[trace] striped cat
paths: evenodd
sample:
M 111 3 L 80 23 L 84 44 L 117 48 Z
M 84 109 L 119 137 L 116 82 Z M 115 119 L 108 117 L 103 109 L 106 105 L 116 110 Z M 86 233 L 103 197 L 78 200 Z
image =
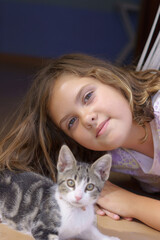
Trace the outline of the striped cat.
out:
M 15 173 L 7 170 L 0 173 L 0 215 L 2 222 L 10 226 L 19 231 L 31 234 L 36 240 L 60 240 L 64 239 L 77 238 L 89 240 L 118 240 L 118 238 L 106 236 L 99 232 L 94 224 L 95 218 L 94 209 L 94 205 L 102 189 L 105 182 L 108 178 L 111 165 L 111 156 L 107 154 L 101 157 L 95 162 L 92 164 L 77 162 L 69 148 L 65 145 L 63 145 L 60 150 L 57 166 L 58 173 L 57 184 L 54 183 L 49 179 L 38 174 L 31 172 Z

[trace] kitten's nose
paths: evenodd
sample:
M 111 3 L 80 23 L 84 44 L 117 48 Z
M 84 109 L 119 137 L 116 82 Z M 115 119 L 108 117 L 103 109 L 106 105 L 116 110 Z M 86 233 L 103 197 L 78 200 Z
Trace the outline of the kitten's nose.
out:
M 76 195 L 75 198 L 77 202 L 81 200 L 82 198 L 82 196 Z

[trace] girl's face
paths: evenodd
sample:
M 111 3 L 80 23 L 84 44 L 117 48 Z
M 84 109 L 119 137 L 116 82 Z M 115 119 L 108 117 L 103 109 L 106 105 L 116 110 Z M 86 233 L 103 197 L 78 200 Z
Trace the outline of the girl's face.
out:
M 58 127 L 60 128 L 68 135 L 80 144 L 89 149 L 101 151 L 111 150 L 120 147 L 124 147 L 128 142 L 132 125 L 132 115 L 128 101 L 124 97 L 118 90 L 108 85 L 106 85 L 95 79 L 90 77 L 85 77 L 81 78 L 73 75 L 63 75 L 55 83 L 49 107 L 51 117 Z

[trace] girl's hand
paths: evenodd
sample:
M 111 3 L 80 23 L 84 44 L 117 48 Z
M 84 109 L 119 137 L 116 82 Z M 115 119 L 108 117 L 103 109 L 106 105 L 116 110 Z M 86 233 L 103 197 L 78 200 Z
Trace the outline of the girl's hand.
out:
M 122 217 L 127 220 L 131 220 L 133 219 L 132 210 L 132 205 L 134 202 L 136 195 L 113 184 L 108 181 L 107 181 L 103 189 L 97 202 L 96 213 L 103 216 L 104 215 L 106 215 L 116 220 L 118 220 Z
M 111 212 L 103 208 L 102 208 L 97 204 L 95 207 L 96 214 L 100 215 L 101 216 L 105 216 L 106 215 L 110 217 L 115 220 L 119 220 L 120 218 L 121 217 L 117 214 Z
M 121 217 L 130 220 L 133 218 L 135 218 L 139 220 L 149 226 L 159 231 L 160 231 L 160 213 L 159 215 L 160 209 L 160 200 L 155 199 L 135 194 L 115 185 L 107 181 L 103 189 L 97 202 L 103 212 L 114 219 L 119 219 L 119 217 Z
M 119 220 L 122 218 L 117 214 L 113 213 L 105 209 L 99 207 L 98 204 L 95 206 L 96 215 L 97 214 L 101 216 L 105 216 L 105 215 L 110 217 L 115 220 Z M 130 221 L 134 220 L 133 219 L 132 217 L 123 217 L 123 219 Z

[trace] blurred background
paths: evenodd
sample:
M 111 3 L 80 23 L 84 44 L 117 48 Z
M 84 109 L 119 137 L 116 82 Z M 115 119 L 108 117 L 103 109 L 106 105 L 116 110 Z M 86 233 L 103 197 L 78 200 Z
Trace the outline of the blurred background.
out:
M 120 65 L 128 65 L 137 64 L 152 25 L 160 0 L 67 0 L 0 0 L 0 129 L 15 110 L 26 92 L 37 70 L 49 59 L 68 53 L 78 52 L 90 54 L 110 61 Z

